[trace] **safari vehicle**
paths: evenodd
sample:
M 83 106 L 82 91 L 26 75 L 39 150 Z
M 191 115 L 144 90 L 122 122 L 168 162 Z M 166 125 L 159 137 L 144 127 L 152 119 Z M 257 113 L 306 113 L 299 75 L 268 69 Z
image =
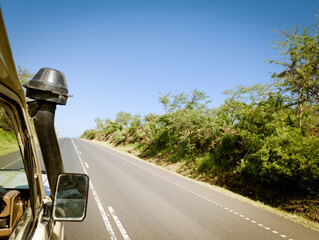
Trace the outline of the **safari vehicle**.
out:
M 86 214 L 88 191 L 88 177 L 83 174 L 69 174 L 65 173 L 57 139 L 54 129 L 54 112 L 57 104 L 65 105 L 68 95 L 68 91 L 63 73 L 49 68 L 42 68 L 26 86 L 26 96 L 33 101 L 27 102 L 23 89 L 18 78 L 2 16 L 0 10 L 0 135 L 1 139 L 0 146 L 0 239 L 64 239 L 64 221 L 82 221 Z M 45 189 L 37 149 L 38 145 L 40 146 L 46 174 L 50 189 Z M 34 132 L 36 132 L 38 141 L 36 145 Z M 45 196 L 45 192 L 50 192 L 49 196 Z M 10 143 L 8 148 L 5 143 Z

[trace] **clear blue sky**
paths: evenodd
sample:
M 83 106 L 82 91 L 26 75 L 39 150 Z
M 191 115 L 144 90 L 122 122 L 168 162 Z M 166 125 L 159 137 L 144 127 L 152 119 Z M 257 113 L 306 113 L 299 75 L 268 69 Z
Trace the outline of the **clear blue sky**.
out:
M 71 0 L 64 1 L 57 0 L 0 0 L 0 3 L 16 65 L 20 65 L 29 69 L 35 73 L 42 67 L 50 67 L 64 72 L 70 92 L 74 97 L 69 99 L 66 106 L 59 106 L 56 115 L 56 128 L 59 136 L 78 137 L 84 130 L 95 127 L 94 118 L 115 118 L 116 113 L 123 111 L 144 116 L 149 113 L 161 114 L 165 112 L 158 100 L 159 92 L 176 94 L 180 92 L 188 92 L 196 88 L 206 92 L 212 99 L 211 107 L 219 107 L 226 97 L 221 93 L 238 85 L 249 85 L 269 82 L 271 72 L 280 71 L 278 67 L 265 63 L 264 59 L 278 59 L 278 54 L 270 45 L 272 41 L 278 40 L 278 35 L 271 31 L 291 28 L 297 24 L 304 25 L 314 24 L 319 8 L 319 0 L 242 0 L 238 1 L 194 0 Z

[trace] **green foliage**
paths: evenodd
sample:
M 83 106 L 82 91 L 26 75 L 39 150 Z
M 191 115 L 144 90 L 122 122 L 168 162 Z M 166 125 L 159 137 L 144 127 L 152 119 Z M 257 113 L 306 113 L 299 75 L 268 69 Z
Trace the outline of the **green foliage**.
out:
M 163 96 L 160 92 L 159 102 L 163 104 L 166 113 L 174 112 L 175 111 L 179 109 L 186 109 L 193 110 L 202 109 L 202 110 L 207 108 L 207 104 L 211 102 L 205 92 L 196 89 L 192 90 L 191 94 L 185 93 L 180 93 L 176 95 L 173 95 L 169 93 Z
M 300 129 L 288 127 L 286 128 L 277 128 L 273 134 L 265 138 L 261 147 L 255 152 L 249 155 L 242 163 L 242 171 L 246 172 L 270 184 L 278 184 L 284 188 L 288 188 L 295 191 L 300 191 L 317 192 L 319 185 L 319 139 L 316 137 L 307 137 L 303 135 Z
M 288 91 L 293 95 L 297 95 L 298 101 L 319 101 L 319 97 L 318 93 L 319 87 L 319 81 L 318 77 L 319 73 L 319 49 L 318 18 L 315 25 L 308 27 L 301 27 L 302 32 L 300 34 L 300 29 L 298 26 L 293 30 L 287 30 L 280 33 L 282 38 L 281 41 L 276 42 L 276 48 L 280 50 L 280 54 L 284 57 L 284 61 L 270 61 L 268 62 L 278 64 L 284 67 L 284 71 L 272 76 L 280 83 L 283 90 Z
M 11 152 L 16 151 L 18 150 L 18 146 L 16 136 L 13 129 L 12 124 L 12 123 L 9 117 L 6 113 L 4 109 L 0 106 L 0 156 L 4 155 Z
M 275 89 L 276 85 L 274 84 L 255 84 L 255 85 L 247 87 L 243 86 L 238 86 L 233 89 L 224 91 L 223 94 L 228 95 L 229 95 L 231 99 L 236 100 L 236 101 L 248 104 L 255 104 L 261 101 L 262 101 L 266 100 L 269 93 L 274 92 L 275 92 Z
M 19 66 L 18 67 L 18 72 L 17 70 L 18 77 L 22 85 L 23 84 L 27 84 L 29 81 L 34 75 L 29 69 Z
M 159 102 L 163 104 L 165 111 L 165 113 L 168 113 L 169 111 L 170 105 L 171 99 L 170 101 L 171 94 L 169 93 L 165 95 L 162 95 L 160 92 Z
M 91 140 L 95 139 L 97 135 L 97 131 L 93 129 L 88 130 L 84 131 L 85 132 L 81 135 L 81 139 L 82 138 L 86 139 Z
M 13 131 L 12 126 L 11 120 L 10 119 L 3 108 L 1 106 L 0 108 L 0 128 L 4 130 L 5 131 L 13 132 L 11 131 Z
M 131 122 L 133 118 L 131 114 L 130 113 L 126 113 L 122 111 L 118 113 L 116 117 L 116 122 L 117 122 L 123 125 L 124 128 L 128 127 Z
M 10 132 L 6 131 L 1 128 L 0 129 L 0 156 L 13 152 L 18 150 L 18 146 L 16 137 L 14 133 L 15 132 Z

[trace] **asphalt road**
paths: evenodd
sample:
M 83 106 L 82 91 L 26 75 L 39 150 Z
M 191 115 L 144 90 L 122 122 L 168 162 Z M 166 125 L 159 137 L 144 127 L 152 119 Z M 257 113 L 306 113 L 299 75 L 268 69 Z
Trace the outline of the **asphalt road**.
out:
M 0 156 L 0 170 L 15 170 L 24 169 L 24 167 L 21 156 L 20 151 L 17 151 L 10 153 L 3 156 Z
M 291 221 L 218 192 L 207 186 L 200 184 L 137 159 L 83 140 L 66 138 L 60 140 L 60 147 L 67 172 L 87 173 L 90 177 L 90 185 L 89 204 L 86 219 L 80 223 L 66 223 L 66 236 L 68 240 L 75 239 L 226 239 L 246 240 L 251 239 L 270 239 L 319 240 L 319 233 L 304 227 Z

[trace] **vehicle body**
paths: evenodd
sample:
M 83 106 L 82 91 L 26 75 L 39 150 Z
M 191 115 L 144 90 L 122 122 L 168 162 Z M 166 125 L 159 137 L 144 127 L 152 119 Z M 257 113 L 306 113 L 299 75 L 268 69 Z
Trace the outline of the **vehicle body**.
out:
M 63 165 L 62 161 L 55 163 L 59 171 L 53 171 L 51 166 L 46 164 L 46 157 L 44 153 L 44 146 L 50 150 L 51 146 L 44 138 L 40 138 L 41 133 L 37 132 L 42 153 L 51 190 L 51 195 L 46 197 L 43 182 L 43 177 L 40 165 L 37 148 L 35 130 L 31 123 L 30 108 L 27 103 L 24 91 L 18 78 L 2 15 L 0 10 L 0 105 L 10 120 L 17 140 L 19 151 L 8 154 L 4 157 L 0 155 L 0 160 L 4 162 L 0 170 L 0 239 L 64 239 L 64 221 L 80 221 L 84 219 L 86 211 L 88 184 L 88 176 L 81 174 L 64 174 Z M 84 198 L 68 196 L 68 192 L 63 188 L 64 194 L 56 194 L 61 186 L 65 186 L 65 178 L 74 180 L 79 179 L 86 185 L 81 188 L 83 192 L 80 196 Z M 67 213 L 71 209 L 77 208 L 81 206 L 80 212 L 76 215 Z M 51 158 L 58 158 L 60 153 L 59 148 L 51 153 Z M 69 188 L 72 195 L 77 189 L 71 182 Z M 47 138 L 54 138 L 53 141 L 57 142 L 56 136 L 48 135 Z M 17 161 L 15 155 L 19 153 L 21 157 Z M 63 212 L 65 205 L 68 210 Z M 57 196 L 64 196 L 59 200 Z

